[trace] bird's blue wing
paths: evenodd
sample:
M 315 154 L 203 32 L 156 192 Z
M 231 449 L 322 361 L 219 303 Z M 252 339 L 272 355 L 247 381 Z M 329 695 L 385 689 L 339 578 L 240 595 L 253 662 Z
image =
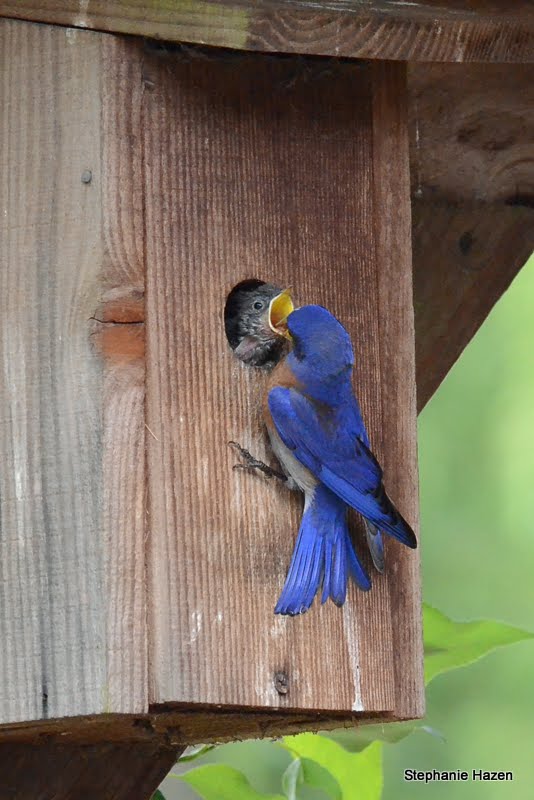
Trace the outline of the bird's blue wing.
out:
M 370 443 L 363 419 L 358 401 L 350 389 L 346 401 L 343 405 L 343 410 L 339 424 L 348 434 L 347 440 L 351 442 L 353 438 L 359 439 L 366 447 L 370 452 Z M 366 519 L 365 524 L 366 539 L 373 563 L 378 572 L 384 572 L 385 564 L 385 559 L 383 539 L 382 535 L 379 529 Z
M 359 404 L 350 387 L 350 390 L 347 396 L 346 401 L 343 405 L 343 411 L 341 419 L 341 423 L 351 437 L 357 437 L 370 451 L 370 442 L 366 428 L 364 423 Z
M 339 413 L 314 403 L 297 390 L 283 387 L 276 387 L 270 391 L 268 399 L 269 407 L 275 427 L 282 440 L 300 462 L 312 472 L 321 482 L 378 528 L 384 530 L 407 546 L 414 548 L 417 544 L 414 533 L 392 504 L 384 490 L 380 465 L 349 422 L 343 419 L 345 412 Z

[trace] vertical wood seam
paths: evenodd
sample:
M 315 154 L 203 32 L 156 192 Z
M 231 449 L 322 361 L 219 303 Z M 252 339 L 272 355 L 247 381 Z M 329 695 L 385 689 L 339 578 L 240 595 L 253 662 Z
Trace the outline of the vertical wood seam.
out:
M 394 620 L 394 615 L 400 613 L 397 605 L 393 604 L 391 620 L 393 641 L 396 650 L 410 646 L 414 647 L 414 653 L 406 653 L 406 658 L 412 658 L 418 652 L 418 664 L 412 661 L 411 682 L 407 682 L 406 677 L 399 668 L 400 653 L 395 652 L 394 669 L 397 693 L 397 715 L 399 719 L 424 715 L 424 689 L 422 677 L 422 639 L 416 640 L 421 633 L 420 577 L 417 586 L 410 581 L 408 587 L 403 587 L 401 596 L 408 599 L 401 613 L 407 612 L 407 635 L 401 619 Z M 402 143 L 405 159 L 400 162 L 409 168 L 409 155 L 407 121 L 406 65 L 400 62 L 373 62 L 373 140 L 378 132 L 378 124 L 397 126 L 404 124 Z M 383 169 L 388 170 L 389 165 L 386 160 L 391 155 L 390 132 L 389 127 L 382 133 L 379 157 L 373 156 L 374 184 L 373 199 L 378 207 L 377 195 L 385 190 Z M 412 342 L 411 374 L 406 376 L 413 388 L 413 396 L 408 400 L 413 412 L 416 438 L 415 336 L 413 298 L 412 260 L 408 276 L 410 281 L 409 306 L 405 311 L 409 318 L 409 334 Z M 420 576 L 420 566 L 415 568 L 411 559 L 420 559 L 419 551 L 409 552 L 394 543 L 402 567 L 391 576 L 390 593 L 394 594 L 399 580 L 409 581 L 410 575 Z M 380 231 L 388 230 L 387 224 L 398 227 L 396 221 L 390 220 L 376 230 L 375 240 L 379 262 L 385 271 L 387 262 L 395 258 L 392 249 L 399 237 L 394 233 L 386 242 L 389 251 L 384 251 L 384 243 Z M 411 249 L 411 222 L 410 183 L 408 174 L 406 182 L 406 197 L 401 205 L 409 220 L 404 221 L 401 212 L 399 224 L 408 228 L 406 245 Z M 381 356 L 381 370 L 390 360 L 390 346 L 385 335 L 379 336 Z M 382 382 L 383 419 L 388 420 L 389 404 L 398 397 L 392 398 L 387 384 Z M 379 313 L 383 302 L 388 303 L 388 293 L 384 291 L 383 281 L 385 274 L 378 269 L 378 293 Z M 418 493 L 417 443 L 415 439 L 415 457 L 412 465 L 416 496 L 413 500 L 418 506 Z M 389 451 L 383 453 L 386 488 L 388 484 L 388 462 L 391 457 Z M 384 102 L 393 110 L 394 118 L 382 113 L 381 106 Z M 419 606 L 419 619 L 410 619 L 415 606 Z M 417 513 L 415 528 L 420 548 L 420 536 Z M 397 445 L 395 453 L 397 470 L 401 457 Z M 396 180 L 390 191 L 398 190 L 399 177 Z M 402 80 L 397 80 L 402 69 L 404 74 Z M 388 321 L 386 317 L 383 324 L 387 329 Z M 399 511 L 407 513 L 402 504 Z M 380 223 L 375 214 L 375 225 Z M 399 107 L 403 118 L 399 119 Z M 386 330 L 387 336 L 392 335 Z M 414 522 L 408 515 L 409 521 Z
M 144 456 L 145 468 L 145 531 L 144 552 L 145 584 L 144 588 L 146 601 L 145 605 L 146 643 L 146 661 L 147 667 L 146 684 L 147 711 L 150 706 L 150 699 L 153 694 L 152 683 L 154 679 L 153 654 L 153 633 L 154 629 L 151 596 L 151 580 L 150 561 L 153 526 L 152 528 L 150 482 L 149 437 L 155 435 L 148 427 L 147 418 L 148 388 L 149 330 L 150 321 L 149 308 L 147 300 L 149 288 L 148 279 L 147 248 L 146 181 L 146 156 L 145 149 L 146 141 L 143 131 L 145 126 L 146 108 L 145 96 L 146 92 L 145 74 L 146 50 L 144 43 L 140 47 L 140 78 L 142 82 L 140 118 L 141 129 L 139 133 L 139 146 L 141 150 L 142 214 L 143 225 L 142 238 L 142 254 L 144 283 L 145 357 L 144 386 L 145 386 L 143 416 L 146 431 Z

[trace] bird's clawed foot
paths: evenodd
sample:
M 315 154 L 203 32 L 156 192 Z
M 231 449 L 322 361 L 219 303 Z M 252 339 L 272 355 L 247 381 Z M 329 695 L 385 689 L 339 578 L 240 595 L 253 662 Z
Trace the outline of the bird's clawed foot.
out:
M 250 452 L 234 441 L 231 441 L 227 443 L 239 452 L 240 457 L 243 459 L 243 463 L 237 463 L 233 465 L 233 470 L 240 469 L 249 471 L 258 470 L 267 476 L 267 477 L 276 478 L 287 484 L 287 476 L 254 457 Z

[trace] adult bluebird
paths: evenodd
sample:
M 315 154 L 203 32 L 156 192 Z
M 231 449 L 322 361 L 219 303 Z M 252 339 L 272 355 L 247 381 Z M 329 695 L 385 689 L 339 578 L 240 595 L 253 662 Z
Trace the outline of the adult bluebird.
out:
M 274 452 L 287 473 L 305 494 L 304 513 L 286 581 L 275 609 L 276 613 L 294 615 L 308 610 L 322 582 L 322 603 L 330 597 L 338 606 L 345 602 L 349 574 L 361 589 L 368 590 L 372 584 L 356 554 L 348 529 L 347 506 L 351 506 L 362 515 L 371 529 L 368 539 L 382 530 L 413 549 L 418 545 L 413 531 L 395 508 L 384 490 L 381 469 L 370 448 L 358 401 L 353 392 L 351 378 L 354 359 L 350 337 L 338 320 L 322 306 L 308 305 L 294 311 L 288 293 L 283 293 L 271 302 L 270 323 L 274 331 L 290 338 L 293 348 L 273 372 L 268 386 L 265 405 L 265 420 Z
M 275 367 L 268 382 L 264 406 L 264 417 L 273 450 L 290 482 L 304 493 L 304 512 L 286 580 L 274 613 L 296 615 L 308 610 L 322 585 L 322 603 L 331 598 L 339 607 L 345 602 L 349 575 L 365 592 L 371 588 L 371 582 L 355 551 L 348 529 L 348 506 L 362 514 L 373 561 L 379 570 L 383 569 L 383 549 L 381 532 L 387 533 L 413 549 L 418 545 L 413 531 L 394 506 L 384 490 L 381 468 L 371 450 L 358 402 L 353 392 L 351 378 L 354 359 L 350 337 L 339 321 L 326 309 L 317 305 L 308 305 L 295 310 L 289 292 L 280 293 L 271 300 L 266 318 L 273 335 L 285 337 L 292 345 L 289 354 Z

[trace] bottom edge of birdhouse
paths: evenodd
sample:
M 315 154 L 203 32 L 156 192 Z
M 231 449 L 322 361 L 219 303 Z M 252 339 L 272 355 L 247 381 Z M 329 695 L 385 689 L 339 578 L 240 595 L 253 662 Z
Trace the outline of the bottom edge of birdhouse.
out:
M 338 728 L 348 728 L 377 723 L 385 724 L 415 719 L 420 717 L 400 717 L 391 712 L 367 713 L 363 712 L 312 712 L 295 709 L 271 710 L 248 708 L 230 708 L 211 706 L 181 705 L 152 706 L 148 713 L 134 714 L 101 714 L 26 721 L 0 723 L 0 743 L 25 742 L 32 744 L 53 740 L 65 743 L 91 744 L 96 742 L 157 741 L 177 747 L 203 743 L 219 743 L 252 738 L 271 738 L 308 731 L 332 730 Z

